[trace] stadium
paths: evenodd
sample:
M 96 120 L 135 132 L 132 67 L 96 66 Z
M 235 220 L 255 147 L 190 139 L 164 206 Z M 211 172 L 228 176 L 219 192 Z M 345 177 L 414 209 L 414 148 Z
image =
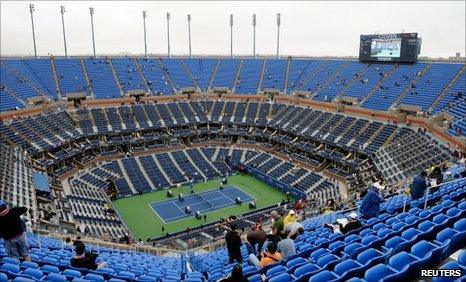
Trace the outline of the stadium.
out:
M 191 49 L 191 14 L 186 18 L 189 29 L 189 53 L 170 54 L 170 20 L 177 12 L 163 14 L 169 48 L 159 53 L 148 53 L 145 20 L 153 14 L 143 11 L 144 53 L 134 55 L 104 50 L 97 52 L 93 18 L 106 16 L 94 14 L 93 2 L 84 3 L 92 32 L 91 50 L 69 55 L 65 27 L 77 23 L 65 22 L 65 1 L 54 6 L 59 22 L 65 55 L 37 54 L 36 29 L 42 23 L 33 21 L 44 3 L 13 5 L 2 0 L 3 11 L 20 7 L 32 21 L 22 24 L 32 30 L 33 52 L 15 41 L 16 23 L 7 22 L 8 12 L 2 12 L 2 34 L 2 48 L 0 84 L 0 281 L 110 282 L 131 281 L 253 281 L 466 281 L 466 65 L 461 53 L 445 58 L 424 56 L 428 44 L 421 32 L 351 34 L 356 47 L 350 55 L 335 56 L 318 49 L 320 56 L 285 54 L 280 48 L 282 14 L 274 14 L 273 56 L 256 54 L 256 13 L 252 16 L 253 54 L 234 54 L 234 14 L 228 16 L 228 53 L 199 55 Z M 76 267 L 81 245 L 96 267 Z M 110 49 L 132 35 L 122 32 L 119 39 L 97 47 Z M 265 235 L 257 250 L 250 237 L 257 232 Z M 292 245 L 293 252 L 285 254 L 284 241 Z M 231 236 L 239 240 L 240 245 L 232 247 Z M 300 232 L 287 228 L 297 222 Z M 120 2 L 125 8 L 131 9 L 129 2 Z M 461 23 L 464 32 L 464 1 Z M 271 258 L 272 262 L 265 265 L 264 258 Z M 41 42 L 57 40 L 47 37 Z

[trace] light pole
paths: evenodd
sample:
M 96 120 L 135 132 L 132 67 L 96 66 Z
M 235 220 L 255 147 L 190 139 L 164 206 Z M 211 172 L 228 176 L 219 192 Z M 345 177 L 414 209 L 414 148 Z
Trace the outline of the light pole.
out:
M 253 32 L 253 56 L 255 60 L 256 58 L 256 14 L 253 14 L 252 18 Z
M 37 58 L 36 40 L 35 39 L 35 29 L 34 25 L 33 12 L 35 11 L 34 4 L 29 4 L 29 8 L 31 16 L 32 32 L 33 39 L 34 53 L 35 57 Z
M 233 14 L 230 14 L 230 23 L 229 21 L 230 27 L 230 48 L 231 58 L 233 58 Z
M 279 12 L 276 16 L 277 26 L 277 47 L 276 56 L 278 60 L 279 57 L 279 47 L 280 31 L 281 19 L 281 15 Z
M 67 48 L 66 40 L 66 36 L 64 20 L 65 7 L 64 6 L 60 6 L 61 17 L 62 19 L 62 23 L 63 37 L 64 43 L 65 57 L 68 57 Z
M 147 12 L 145 11 L 142 12 L 143 18 L 143 24 L 144 38 L 144 42 L 145 58 L 149 57 L 147 55 L 147 49 L 146 32 L 146 22 Z
M 188 36 L 189 52 L 189 58 L 192 58 L 192 54 L 191 39 L 191 15 L 189 14 L 187 15 L 188 27 Z
M 167 37 L 168 51 L 168 55 L 169 59 L 171 57 L 170 52 L 170 35 L 169 26 L 170 14 L 168 11 L 166 15 L 167 21 Z
M 95 43 L 94 26 L 93 21 L 94 9 L 95 8 L 91 7 L 89 9 L 90 11 L 91 25 L 92 37 L 93 51 L 94 59 L 96 56 Z

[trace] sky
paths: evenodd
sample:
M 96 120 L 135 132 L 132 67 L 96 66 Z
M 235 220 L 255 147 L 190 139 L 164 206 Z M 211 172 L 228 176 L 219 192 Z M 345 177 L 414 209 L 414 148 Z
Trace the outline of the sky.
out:
M 421 56 L 434 57 L 449 57 L 458 52 L 465 55 L 465 1 L 308 1 L 103 1 L 7 1 L 1 0 L 0 52 L 2 56 L 19 55 L 33 55 L 33 48 L 29 2 L 35 5 L 34 19 L 38 56 L 64 56 L 63 38 L 59 5 L 65 5 L 65 26 L 69 56 L 92 54 L 92 46 L 89 7 L 95 7 L 94 20 L 96 48 L 97 54 L 136 55 L 144 53 L 142 11 L 147 10 L 147 42 L 149 54 L 167 54 L 166 12 L 170 12 L 170 38 L 172 55 L 187 55 L 188 49 L 187 14 L 191 14 L 192 55 L 230 55 L 230 38 L 229 15 L 234 14 L 233 39 L 233 53 L 238 56 L 252 55 L 252 14 L 257 13 L 256 51 L 258 55 L 272 55 L 276 53 L 276 14 L 281 12 L 280 43 L 280 54 L 294 56 L 358 56 L 359 34 L 414 32 L 418 32 L 422 40 Z

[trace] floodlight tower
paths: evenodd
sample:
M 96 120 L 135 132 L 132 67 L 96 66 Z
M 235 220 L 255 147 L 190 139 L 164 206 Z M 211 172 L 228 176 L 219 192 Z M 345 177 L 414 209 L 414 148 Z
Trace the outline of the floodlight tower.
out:
M 67 48 L 66 40 L 66 36 L 64 20 L 65 6 L 60 6 L 60 10 L 62 21 L 62 25 L 63 35 L 64 45 L 65 57 L 68 57 Z
M 148 56 L 147 53 L 147 49 L 146 32 L 146 22 L 147 12 L 145 11 L 142 12 L 143 20 L 143 24 L 144 40 L 144 44 L 145 58 L 149 57 Z
M 279 13 L 278 12 L 276 16 L 277 28 L 277 47 L 276 56 L 278 60 L 279 57 L 279 46 L 280 32 L 281 18 L 281 14 Z
M 231 58 L 233 58 L 233 14 L 230 14 L 230 23 L 229 21 L 230 27 L 230 48 Z
M 188 35 L 189 51 L 189 58 L 192 58 L 192 54 L 191 37 L 191 15 L 189 14 L 187 15 L 188 27 Z
M 34 53 L 35 57 L 37 58 L 36 40 L 35 39 L 35 30 L 34 23 L 33 12 L 35 11 L 34 4 L 29 4 L 29 8 L 31 16 L 32 32 L 33 39 Z
M 256 14 L 253 14 L 252 18 L 253 32 L 253 56 L 255 60 L 256 58 Z
M 170 14 L 169 12 L 166 13 L 167 25 L 167 37 L 168 51 L 168 55 L 169 59 L 171 57 L 170 52 L 170 35 L 169 26 Z
M 94 8 L 92 7 L 89 8 L 90 14 L 91 24 L 92 40 L 93 47 L 93 51 L 94 59 L 96 56 L 95 42 L 94 27 L 93 18 L 94 12 Z

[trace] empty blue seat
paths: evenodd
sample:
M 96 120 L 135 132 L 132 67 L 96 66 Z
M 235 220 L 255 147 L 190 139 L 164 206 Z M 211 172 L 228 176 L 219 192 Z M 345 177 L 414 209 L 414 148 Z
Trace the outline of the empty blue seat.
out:
M 52 273 L 59 273 L 60 271 L 60 270 L 57 266 L 49 265 L 44 265 L 40 268 L 45 274 Z
M 282 273 L 275 276 L 270 279 L 268 279 L 268 282 L 288 282 L 293 280 L 293 278 L 290 274 L 286 273 Z
M 0 272 L 0 282 L 7 282 L 8 280 L 8 276 L 4 273 Z
M 92 273 L 87 273 L 89 274 L 86 274 L 84 278 L 88 280 L 94 281 L 101 282 L 105 281 L 104 277 L 100 275 Z
M 443 251 L 442 259 L 444 259 L 453 253 L 457 250 L 461 248 L 465 245 L 465 234 L 463 234 L 449 227 L 447 227 L 441 231 L 437 234 L 435 243 L 438 243 L 441 247 Z
M 440 261 L 441 257 L 442 250 L 440 246 L 436 245 L 424 240 L 422 240 L 411 247 L 411 255 L 415 257 L 418 260 L 414 263 L 417 267 L 425 269 L 434 265 Z
M 50 272 L 46 277 L 47 281 L 58 282 L 66 282 L 67 280 L 66 276 L 58 273 Z
M 298 278 L 304 277 L 304 276 L 308 277 L 313 274 L 317 273 L 320 269 L 315 265 L 312 263 L 307 263 L 296 268 L 294 271 L 293 275 Z
M 266 271 L 266 275 L 267 277 L 271 277 L 279 273 L 286 272 L 287 269 L 282 265 L 276 265 Z
M 38 268 L 38 264 L 34 262 L 30 261 L 23 261 L 22 263 L 21 261 L 20 268 L 24 269 L 29 268 Z
M 0 270 L 6 274 L 11 279 L 15 278 L 20 272 L 21 271 L 19 265 L 15 264 L 5 263 L 0 267 Z
M 41 270 L 33 268 L 26 268 L 20 275 L 20 276 L 29 278 L 33 279 L 38 280 L 42 279 L 44 276 L 43 272 Z
M 385 279 L 396 274 L 398 272 L 397 271 L 382 263 L 380 263 L 370 268 L 365 272 L 364 279 L 369 282 L 371 282 L 388 281 L 383 279 Z
M 327 282 L 336 281 L 340 278 L 336 274 L 327 270 L 324 270 L 312 276 L 309 280 L 309 282 Z

